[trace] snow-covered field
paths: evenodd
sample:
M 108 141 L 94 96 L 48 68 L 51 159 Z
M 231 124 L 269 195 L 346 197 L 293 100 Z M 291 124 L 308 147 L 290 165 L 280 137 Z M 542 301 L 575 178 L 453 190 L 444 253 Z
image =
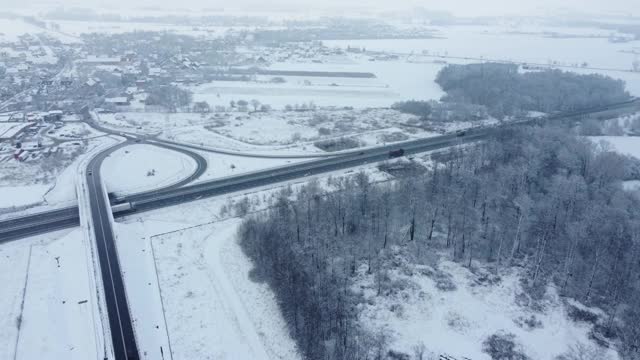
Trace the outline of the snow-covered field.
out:
M 11 138 L 14 136 L 20 131 L 27 126 L 31 125 L 33 123 L 19 122 L 0 122 L 0 138 Z
M 639 191 L 640 189 L 640 180 L 633 180 L 629 181 L 625 181 L 623 184 L 624 189 L 628 191 Z
M 388 106 L 393 99 L 400 99 L 400 95 L 393 90 L 383 85 L 362 86 L 358 85 L 330 85 L 332 80 L 337 84 L 338 80 L 326 78 L 319 78 L 320 84 L 303 84 L 291 82 L 281 84 L 250 82 L 232 82 L 218 81 L 191 88 L 194 93 L 194 100 L 199 101 L 206 101 L 212 105 L 227 105 L 231 101 L 247 100 L 256 99 L 277 109 L 282 109 L 289 105 L 314 103 L 319 106 L 348 106 L 360 108 Z
M 372 108 L 388 107 L 396 102 L 410 99 L 437 100 L 444 94 L 434 80 L 436 75 L 444 65 L 431 63 L 412 63 L 404 60 L 392 61 L 370 62 L 366 57 L 354 55 L 328 58 L 322 63 L 274 63 L 270 69 L 279 70 L 334 72 L 370 72 L 376 75 L 376 79 L 332 78 L 316 77 L 282 76 L 286 83 L 278 84 L 266 82 L 232 82 L 218 81 L 190 88 L 196 101 L 206 101 L 212 105 L 228 106 L 230 101 L 257 99 L 262 103 L 281 110 L 287 105 L 293 106 L 311 103 L 324 107 L 333 106 L 337 107 Z
M 76 359 L 80 360 L 102 358 L 102 330 L 97 310 L 91 296 L 95 296 L 95 288 L 89 268 L 90 261 L 87 247 L 79 229 L 51 233 L 0 245 L 0 277 L 4 288 L 0 295 L 0 358 L 21 360 L 42 359 Z
M 116 143 L 112 137 L 98 137 L 82 143 L 65 143 L 59 146 L 59 153 L 33 160 L 22 162 L 11 159 L 2 163 L 0 170 L 0 209 L 13 209 L 41 204 L 56 207 L 74 204 L 76 199 L 75 188 L 75 183 L 78 172 L 78 167 L 82 160 L 95 153 Z
M 594 346 L 589 337 L 590 326 L 573 322 L 568 317 L 562 300 L 551 288 L 543 301 L 544 311 L 533 311 L 519 302 L 526 298 L 520 284 L 518 274 L 509 272 L 502 274 L 495 284 L 484 283 L 480 280 L 486 273 L 480 271 L 475 274 L 457 263 L 441 260 L 435 268 L 425 265 L 409 265 L 391 270 L 389 275 L 394 283 L 405 285 L 391 295 L 382 297 L 376 296 L 377 286 L 373 275 L 366 275 L 367 266 L 363 265 L 359 271 L 355 291 L 361 292 L 367 300 L 358 320 L 372 333 L 385 332 L 389 337 L 389 349 L 413 355 L 416 348 L 424 345 L 426 358 L 447 354 L 459 359 L 490 360 L 490 356 L 483 352 L 483 341 L 493 334 L 500 332 L 514 334 L 516 341 L 529 358 L 539 360 L 552 360 L 579 344 Z M 613 351 L 604 351 L 599 360 L 619 358 Z M 438 284 L 444 281 L 455 285 L 453 290 Z M 528 327 L 526 321 L 532 320 L 536 327 Z
M 632 62 L 638 58 L 637 53 L 640 41 L 621 43 L 609 42 L 600 29 L 581 29 L 567 28 L 545 29 L 526 27 L 483 26 L 453 26 L 449 27 L 432 27 L 443 38 L 394 40 L 338 40 L 322 41 L 326 46 L 345 48 L 349 46 L 370 50 L 404 54 L 409 61 L 416 61 L 424 54 L 429 56 L 422 58 L 431 63 L 417 64 L 403 64 L 404 61 L 390 62 L 385 67 L 395 70 L 389 74 L 413 74 L 418 70 L 418 78 L 426 80 L 422 85 L 422 92 L 431 93 L 437 86 L 433 81 L 437 72 L 445 64 L 433 64 L 434 60 L 450 63 L 465 63 L 481 61 L 509 61 L 566 66 L 565 70 L 585 74 L 598 73 L 627 81 L 627 89 L 635 96 L 640 96 L 640 73 L 629 72 L 632 68 Z M 411 78 L 401 75 L 399 79 L 414 82 Z M 588 67 L 597 69 L 580 69 L 585 62 Z M 384 71 L 380 69 L 379 74 L 382 79 Z M 615 69 L 624 71 L 611 71 L 603 69 Z M 422 99 L 425 95 L 413 97 Z M 556 37 L 549 33 L 556 32 Z M 405 85 L 405 91 L 409 91 Z
M 323 42 L 326 46 L 344 48 L 348 46 L 377 51 L 384 51 L 407 54 L 421 54 L 425 50 L 428 54 L 457 57 L 466 57 L 546 64 L 554 62 L 560 65 L 580 65 L 586 62 L 590 67 L 611 68 L 628 70 L 632 68 L 633 54 L 621 52 L 640 47 L 640 40 L 626 43 L 614 43 L 603 37 L 589 37 L 545 36 L 541 34 L 529 33 L 532 29 L 522 29 L 499 26 L 450 26 L 448 27 L 432 27 L 443 38 L 395 40 L 332 40 Z M 574 30 L 567 27 L 566 32 Z
M 287 165 L 297 162 L 304 161 L 304 159 L 271 159 L 247 157 L 219 154 L 203 152 L 198 152 L 207 159 L 208 166 L 207 171 L 195 182 L 217 179 L 225 177 L 239 175 L 250 172 Z
M 252 266 L 236 242 L 235 233 L 240 220 L 230 220 L 221 223 L 185 230 L 170 234 L 154 237 L 153 243 L 165 307 L 172 309 L 167 314 L 167 321 L 172 342 L 174 358 L 202 359 L 210 357 L 217 359 L 298 359 L 294 342 L 287 336 L 285 324 L 277 308 L 274 296 L 266 284 L 255 283 L 248 277 Z
M 94 129 L 85 123 L 77 122 L 67 122 L 62 128 L 48 131 L 46 135 L 48 137 L 59 140 L 80 139 L 84 139 L 104 135 L 104 134 Z
M 1 198 L 0 206 L 8 208 L 25 206 L 37 204 L 43 201 L 44 195 L 51 187 L 50 185 L 38 184 L 26 186 L 0 186 L 0 200 Z
M 127 194 L 146 191 L 174 184 L 190 176 L 196 169 L 196 162 L 188 156 L 178 152 L 149 145 L 137 144 L 118 149 L 104 160 L 101 173 L 106 184 L 108 191 L 120 194 Z
M 70 44 L 79 42 L 79 39 L 54 31 L 48 29 L 44 29 L 28 23 L 20 19 L 14 19 L 0 18 L 0 42 L 14 42 L 18 40 L 20 36 L 28 34 L 33 36 L 37 34 L 43 33 L 64 43 Z
M 358 138 L 363 146 L 371 146 L 413 138 L 434 136 L 438 134 L 413 127 L 407 129 L 404 125 L 416 120 L 414 116 L 387 109 L 348 110 L 318 109 L 313 111 L 298 112 L 294 111 L 275 111 L 251 113 L 237 111 L 205 114 L 185 113 L 168 114 L 131 112 L 114 114 L 99 114 L 99 120 L 104 126 L 144 134 L 158 134 L 165 139 L 218 149 L 241 152 L 279 155 L 292 154 L 298 155 L 324 152 L 314 146 L 315 141 L 345 137 Z
M 611 145 L 613 149 L 623 154 L 633 156 L 640 159 L 640 137 L 622 136 L 598 136 L 594 137 L 589 137 L 593 142 L 599 143 L 603 141 Z

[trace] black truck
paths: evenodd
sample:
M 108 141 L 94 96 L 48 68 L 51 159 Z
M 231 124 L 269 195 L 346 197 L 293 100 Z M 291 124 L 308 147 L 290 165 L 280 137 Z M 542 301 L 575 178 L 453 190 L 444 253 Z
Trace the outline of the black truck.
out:
M 389 151 L 389 158 L 395 158 L 403 156 L 405 152 L 403 148 Z

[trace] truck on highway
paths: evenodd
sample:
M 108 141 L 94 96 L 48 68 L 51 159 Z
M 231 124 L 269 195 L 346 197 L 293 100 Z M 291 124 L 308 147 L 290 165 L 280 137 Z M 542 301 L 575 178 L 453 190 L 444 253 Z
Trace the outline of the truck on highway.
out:
M 405 152 L 403 148 L 389 151 L 389 158 L 395 158 L 403 156 Z
M 135 209 L 134 203 L 130 202 L 123 202 L 125 203 L 116 204 L 111 206 L 112 213 L 117 213 L 126 211 L 130 211 Z

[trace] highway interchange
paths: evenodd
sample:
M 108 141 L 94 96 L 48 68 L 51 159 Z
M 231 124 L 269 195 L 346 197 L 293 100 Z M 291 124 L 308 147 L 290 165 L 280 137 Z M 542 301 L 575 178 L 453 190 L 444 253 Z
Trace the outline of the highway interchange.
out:
M 478 128 L 456 133 L 348 152 L 320 159 L 189 185 L 207 170 L 207 161 L 192 149 L 226 153 L 222 151 L 201 148 L 195 145 L 141 138 L 132 134 L 126 134 L 99 127 L 99 130 L 126 137 L 126 141 L 102 152 L 91 159 L 84 174 L 88 192 L 92 230 L 98 255 L 112 344 L 113 359 L 139 359 L 134 328 L 132 323 L 112 227 L 112 219 L 133 213 L 153 210 L 205 198 L 249 189 L 305 177 L 382 161 L 389 159 L 390 153 L 402 149 L 402 156 L 441 149 L 485 139 L 495 134 L 501 127 Z M 196 161 L 196 171 L 178 183 L 159 189 L 110 199 L 104 190 L 100 170 L 102 163 L 113 151 L 134 143 L 144 143 L 183 153 Z M 77 206 L 0 221 L 0 243 L 80 225 L 80 212 Z M 555 120 L 629 107 L 636 107 L 638 102 L 633 101 L 549 117 L 543 120 Z M 130 207 L 126 211 L 112 212 L 112 205 L 129 203 Z M 238 155 L 253 156 L 248 154 L 234 154 Z

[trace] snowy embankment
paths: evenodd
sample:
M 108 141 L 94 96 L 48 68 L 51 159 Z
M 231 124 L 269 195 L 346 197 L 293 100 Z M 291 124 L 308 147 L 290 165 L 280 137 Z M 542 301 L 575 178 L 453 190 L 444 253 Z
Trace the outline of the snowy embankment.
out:
M 97 343 L 99 325 L 96 321 L 98 315 L 89 300 L 95 292 L 89 269 L 85 243 L 80 230 L 61 231 L 0 245 L 0 276 L 3 286 L 0 298 L 0 358 L 21 360 L 34 359 L 76 359 L 80 360 L 102 358 L 103 353 Z
M 127 146 L 117 150 L 104 160 L 101 172 L 108 190 L 120 194 L 126 194 L 151 190 L 161 187 L 172 185 L 190 176 L 196 169 L 196 162 L 188 156 L 178 152 L 149 145 L 139 145 Z

